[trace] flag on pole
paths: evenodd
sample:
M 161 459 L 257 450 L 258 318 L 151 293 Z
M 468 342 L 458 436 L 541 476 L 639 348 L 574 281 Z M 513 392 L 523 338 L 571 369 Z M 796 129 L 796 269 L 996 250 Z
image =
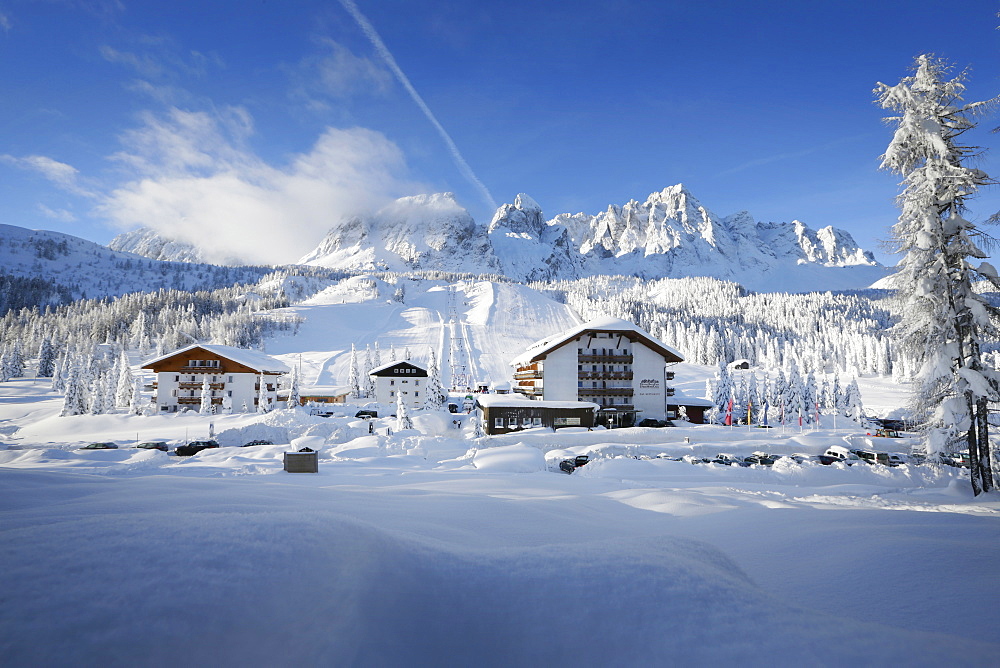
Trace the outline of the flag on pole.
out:
M 732 426 L 732 416 L 733 402 L 732 398 L 730 398 L 727 405 L 725 416 L 725 426 Z
M 768 410 L 768 404 L 765 398 L 763 405 L 762 411 L 761 422 L 762 426 L 767 427 L 768 425 L 768 420 L 767 416 Z

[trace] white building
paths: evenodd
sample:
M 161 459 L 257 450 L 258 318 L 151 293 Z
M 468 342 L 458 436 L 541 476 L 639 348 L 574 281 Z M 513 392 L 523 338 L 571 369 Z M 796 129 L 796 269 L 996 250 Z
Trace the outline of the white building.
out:
M 678 416 L 671 382 L 675 375 L 667 368 L 683 360 L 681 353 L 653 337 L 632 323 L 621 319 L 605 317 L 593 320 L 537 342 L 510 363 L 514 366 L 514 390 L 529 397 L 551 401 L 577 401 L 590 402 L 600 405 L 600 419 L 614 426 L 627 426 L 647 418 L 661 420 Z
M 375 390 L 375 400 L 382 404 L 396 404 L 398 400 L 397 393 L 402 393 L 405 404 L 412 409 L 418 409 L 423 408 L 426 397 L 426 392 L 428 373 L 426 368 L 411 361 L 393 361 L 371 369 L 369 374 L 372 379 Z
M 142 368 L 156 372 L 156 401 L 159 412 L 174 412 L 187 409 L 198 410 L 201 403 L 204 379 L 208 378 L 211 403 L 219 409 L 229 405 L 234 412 L 242 412 L 244 404 L 249 412 L 256 412 L 260 391 L 260 379 L 264 379 L 268 409 L 276 407 L 278 377 L 291 371 L 286 365 L 260 352 L 214 344 L 195 344 L 146 362 Z

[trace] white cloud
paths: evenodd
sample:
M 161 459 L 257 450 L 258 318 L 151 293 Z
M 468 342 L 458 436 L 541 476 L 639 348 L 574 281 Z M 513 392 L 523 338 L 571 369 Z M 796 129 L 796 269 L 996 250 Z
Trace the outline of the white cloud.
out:
M 229 109 L 218 115 L 174 109 L 164 116 L 146 115 L 143 126 L 124 134 L 125 149 L 114 157 L 138 176 L 105 196 L 99 211 L 121 227 L 148 226 L 171 238 L 196 244 L 216 260 L 237 257 L 250 262 L 273 263 L 293 262 L 316 246 L 324 233 L 342 216 L 376 208 L 395 196 L 415 192 L 417 186 L 402 179 L 406 164 L 398 147 L 378 132 L 362 128 L 344 129 L 327 128 L 308 152 L 292 157 L 285 166 L 275 167 L 264 162 L 247 147 L 246 139 L 253 131 L 253 121 L 243 109 Z
M 77 220 L 77 217 L 71 212 L 65 209 L 53 209 L 43 204 L 38 204 L 38 208 L 41 213 L 47 217 L 60 222 L 73 222 Z
M 4 32 L 9 32 L 11 27 L 11 23 L 9 18 L 5 13 L 0 12 L 0 29 L 3 29 Z
M 45 156 L 37 155 L 18 157 L 5 154 L 0 156 L 1 161 L 21 169 L 37 173 L 64 189 L 73 193 L 91 197 L 92 193 L 80 186 L 78 179 L 79 174 L 78 170 L 70 165 Z

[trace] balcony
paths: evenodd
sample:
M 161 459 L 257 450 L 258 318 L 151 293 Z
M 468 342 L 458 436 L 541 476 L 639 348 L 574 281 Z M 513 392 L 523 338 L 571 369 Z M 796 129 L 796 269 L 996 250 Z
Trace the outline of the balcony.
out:
M 578 359 L 579 364 L 580 363 L 633 364 L 633 355 L 597 355 L 579 354 Z
M 587 380 L 597 380 L 601 381 L 612 380 L 625 380 L 629 381 L 633 380 L 633 372 L 629 371 L 625 372 L 620 371 L 614 372 L 586 371 L 578 371 L 578 379 L 582 381 Z
M 519 370 L 515 372 L 513 376 L 515 380 L 532 379 L 541 379 L 543 376 L 541 371 L 536 369 L 537 370 Z
M 182 382 L 178 383 L 178 388 L 185 390 L 201 390 L 203 386 L 203 382 Z M 224 389 L 225 385 L 224 383 L 210 383 L 209 387 L 213 390 L 220 390 Z
M 634 395 L 634 391 L 631 387 L 625 388 L 621 387 L 611 388 L 590 388 L 583 387 L 577 388 L 578 396 L 593 396 L 597 397 L 604 396 L 626 396 L 630 397 Z
M 213 373 L 223 373 L 221 366 L 195 366 L 188 365 L 181 367 L 181 372 Z
M 177 397 L 177 403 L 187 405 L 200 405 L 201 401 L 201 397 Z M 211 403 L 218 405 L 222 403 L 222 397 L 211 397 Z
M 535 397 L 543 395 L 543 387 L 524 386 L 518 385 L 513 388 L 515 392 L 528 396 Z

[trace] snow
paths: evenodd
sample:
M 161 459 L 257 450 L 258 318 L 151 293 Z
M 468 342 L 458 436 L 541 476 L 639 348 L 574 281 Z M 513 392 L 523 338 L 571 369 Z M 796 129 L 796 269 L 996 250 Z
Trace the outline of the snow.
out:
M 0 593 L 0 641 L 5 665 L 237 664 L 268 665 L 759 665 L 992 665 L 999 651 L 995 548 L 1000 537 L 1000 493 L 973 498 L 966 471 L 938 465 L 888 467 L 779 460 L 773 467 L 732 467 L 673 460 L 755 452 L 816 455 L 834 445 L 859 444 L 906 452 L 913 439 L 875 439 L 850 420 L 825 416 L 817 429 L 725 427 L 678 422 L 675 428 L 528 430 L 474 440 L 470 415 L 416 411 L 413 429 L 397 431 L 395 418 L 355 419 L 360 404 L 331 405 L 332 418 L 309 416 L 305 410 L 209 416 L 196 414 L 58 416 L 62 401 L 44 381 L 24 378 L 0 384 Z M 301 358 L 305 382 L 338 386 L 346 376 L 351 344 L 409 347 L 419 361 L 433 345 L 440 354 L 460 339 L 472 377 L 495 383 L 509 378 L 508 359 L 541 335 L 551 337 L 580 323 L 571 309 L 523 286 L 505 283 L 412 281 L 404 304 L 385 299 L 393 285 L 359 276 L 330 287 L 288 311 L 306 318 L 297 335 L 268 340 L 268 353 L 290 364 Z M 858 380 L 867 408 L 883 416 L 900 410 L 906 391 L 888 378 L 865 376 Z M 186 457 L 130 447 L 138 440 L 164 440 L 174 446 L 212 433 L 223 446 Z M 714 369 L 683 362 L 675 366 L 677 392 L 699 397 Z M 304 447 L 318 450 L 319 474 L 284 473 L 282 454 Z M 557 463 L 584 454 L 591 462 L 566 476 Z M 118 442 L 119 450 L 84 451 L 79 446 L 95 440 Z M 261 438 L 276 445 L 238 447 Z
M 259 372 L 284 373 L 290 373 L 290 367 L 269 356 L 256 351 L 217 344 L 196 343 L 153 359 L 147 361 L 143 364 L 144 368 L 149 367 L 156 363 L 194 349 L 202 349 L 220 356 Z

